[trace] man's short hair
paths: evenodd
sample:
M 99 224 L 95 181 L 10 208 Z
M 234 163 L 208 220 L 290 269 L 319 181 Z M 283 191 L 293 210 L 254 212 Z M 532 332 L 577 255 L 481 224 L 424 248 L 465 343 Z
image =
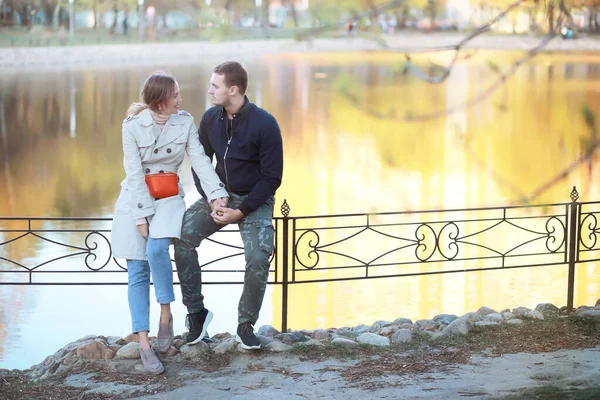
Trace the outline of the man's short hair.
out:
M 237 86 L 241 95 L 244 95 L 246 91 L 248 83 L 248 75 L 246 70 L 239 62 L 233 61 L 228 61 L 222 63 L 218 65 L 213 69 L 213 73 L 224 76 L 225 83 L 228 87 Z

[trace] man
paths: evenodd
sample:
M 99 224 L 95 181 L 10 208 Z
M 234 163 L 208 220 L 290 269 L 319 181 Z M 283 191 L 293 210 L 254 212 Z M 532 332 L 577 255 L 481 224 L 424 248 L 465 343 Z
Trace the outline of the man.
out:
M 204 239 L 228 224 L 237 222 L 244 245 L 246 265 L 243 289 L 238 309 L 238 323 L 236 340 L 246 349 L 260 349 L 260 343 L 254 333 L 253 326 L 257 320 L 262 303 L 268 278 L 269 260 L 274 248 L 274 231 L 272 223 L 274 200 L 274 195 L 281 182 L 283 167 L 283 153 L 280 129 L 274 117 L 249 101 L 245 94 L 248 81 L 247 71 L 238 62 L 225 62 L 214 68 L 208 92 L 215 106 L 205 112 L 199 125 L 199 138 L 209 158 L 216 157 L 216 172 L 225 186 L 229 196 L 208 203 L 195 173 L 194 178 L 197 189 L 204 197 L 191 206 L 184 215 L 181 238 L 175 241 L 175 258 L 184 303 L 188 310 L 187 323 L 189 331 L 187 338 L 188 344 L 196 344 L 205 336 L 207 327 L 212 318 L 212 313 L 204 307 L 203 301 L 201 272 L 196 249 Z

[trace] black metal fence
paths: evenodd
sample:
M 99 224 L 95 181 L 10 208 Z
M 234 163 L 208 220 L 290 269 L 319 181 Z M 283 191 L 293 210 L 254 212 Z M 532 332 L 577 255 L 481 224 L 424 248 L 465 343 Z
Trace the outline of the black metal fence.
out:
M 287 331 L 288 309 L 288 289 L 290 285 L 324 282 L 372 279 L 562 265 L 568 268 L 567 305 L 570 310 L 573 306 L 575 271 L 577 263 L 600 261 L 599 226 L 600 202 L 579 202 L 575 186 L 571 194 L 571 202 L 541 205 L 401 212 L 290 217 L 290 206 L 285 201 L 281 207 L 282 217 L 274 217 L 276 249 L 273 258 L 268 283 L 282 287 L 282 330 Z M 112 257 L 110 241 L 110 218 L 38 218 L 0 217 L 0 285 L 111 285 L 126 284 L 126 269 L 123 262 Z M 243 284 L 244 253 L 238 230 L 228 227 L 201 244 L 199 255 L 203 272 L 203 284 Z

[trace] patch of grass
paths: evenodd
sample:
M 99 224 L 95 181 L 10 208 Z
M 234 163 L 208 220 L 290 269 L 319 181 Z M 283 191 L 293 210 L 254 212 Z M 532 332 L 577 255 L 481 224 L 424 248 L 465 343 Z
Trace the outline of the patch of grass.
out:
M 90 394 L 85 394 L 86 388 L 78 388 L 62 385 L 60 380 L 52 378 L 40 383 L 34 383 L 30 381 L 28 376 L 20 372 L 10 372 L 0 374 L 0 391 L 3 399 L 12 400 L 23 400 L 27 399 L 46 400 L 57 400 L 72 399 L 101 400 L 115 397 L 111 394 L 102 394 L 98 393 Z
M 571 400 L 569 399 L 578 400 L 595 400 L 600 398 L 600 387 L 580 389 L 565 389 L 554 387 L 556 386 L 545 386 L 523 390 L 516 393 L 501 397 L 495 397 L 494 400 L 528 400 L 533 399 L 556 400 Z
M 236 355 L 233 353 L 218 354 L 211 351 L 203 353 L 199 358 L 192 360 L 185 360 L 183 365 L 192 366 L 205 372 L 212 372 L 220 370 L 229 366 L 231 362 Z
M 329 343 L 322 346 L 309 346 L 298 344 L 294 345 L 291 351 L 291 354 L 299 356 L 302 360 L 321 360 L 333 358 L 336 359 L 353 359 L 367 357 L 375 355 L 385 351 L 389 351 L 389 348 L 378 346 L 365 344 L 351 345 L 344 345 L 336 343 Z

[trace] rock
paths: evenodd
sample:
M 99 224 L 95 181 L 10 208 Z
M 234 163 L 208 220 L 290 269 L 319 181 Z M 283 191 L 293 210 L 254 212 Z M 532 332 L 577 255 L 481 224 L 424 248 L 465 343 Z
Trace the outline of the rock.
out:
M 439 314 L 434 317 L 433 320 L 434 321 L 440 325 L 448 325 L 459 317 L 453 314 Z
M 292 349 L 292 346 L 290 346 L 281 342 L 277 341 L 273 341 L 265 347 L 266 350 L 274 352 L 283 352 L 288 351 Z
M 370 328 L 369 326 L 362 324 L 353 328 L 353 332 L 359 334 L 366 333 L 364 332 L 369 332 Z
M 107 339 L 108 346 L 109 345 L 115 345 L 122 346 L 128 343 L 122 338 L 118 336 L 109 336 Z
M 518 325 L 523 323 L 523 321 L 522 320 L 517 318 L 513 318 L 513 319 L 507 321 L 507 323 L 514 325 Z
M 269 325 L 262 325 L 258 330 L 257 334 L 260 335 L 264 336 L 273 337 L 281 333 L 278 330 L 273 327 Z
M 389 346 L 390 342 L 391 341 L 387 338 L 383 336 L 377 334 L 371 333 L 363 333 L 357 337 L 357 341 L 360 343 L 373 345 L 380 346 Z
M 194 359 L 198 358 L 203 354 L 210 351 L 209 345 L 202 341 L 201 341 L 194 345 L 189 345 L 187 344 L 181 347 L 180 350 L 181 354 L 187 359 Z
M 578 314 L 580 317 L 587 318 L 592 318 L 598 320 L 600 320 L 600 310 L 598 310 L 592 309 L 594 310 L 590 310 L 584 311 Z
M 406 329 L 417 330 L 420 328 L 415 324 L 409 323 L 411 324 L 401 324 L 396 326 L 400 329 Z
M 315 330 L 312 334 L 312 339 L 317 340 L 330 340 L 331 336 L 331 335 L 328 331 L 324 330 Z
M 180 353 L 180 351 L 176 348 L 173 346 L 171 346 L 168 350 L 165 355 L 168 357 L 172 357 Z
M 583 312 L 586 311 L 593 310 L 594 308 L 586 306 L 581 306 L 576 309 L 575 314 L 578 315 Z
M 451 314 L 439 314 L 435 316 L 431 319 L 434 320 L 432 321 L 439 322 L 444 318 L 449 315 Z
M 262 346 L 265 346 L 274 341 L 274 338 L 272 337 L 260 335 L 256 335 L 259 341 Z M 233 340 L 235 340 L 234 338 Z
M 118 359 L 140 359 L 140 348 L 138 342 L 130 342 L 118 350 L 115 357 Z
M 274 339 L 276 339 L 284 343 L 285 344 L 292 345 L 296 343 L 303 342 L 309 340 L 309 339 L 305 337 L 302 333 L 295 331 L 297 332 L 283 333 L 279 334 L 274 337 Z
M 71 352 L 62 359 L 61 364 L 67 367 L 71 367 L 78 359 L 75 352 Z
M 94 335 L 90 335 L 83 337 L 75 341 L 74 343 L 79 343 L 81 344 L 87 342 L 91 342 L 97 339 L 98 339 L 98 337 Z
M 414 325 L 417 325 L 419 329 L 424 330 L 429 330 L 434 331 L 432 330 L 437 330 L 438 326 L 437 323 L 431 320 L 425 320 L 417 320 Z
M 482 321 L 483 319 L 482 315 L 474 312 L 469 312 L 465 314 L 460 318 L 463 318 L 470 322 L 475 322 Z
M 383 336 L 389 337 L 390 336 L 400 329 L 398 326 L 392 325 L 393 326 L 386 327 L 381 330 L 379 334 Z
M 358 345 L 358 343 L 352 340 L 340 337 L 339 337 L 332 339 L 331 343 L 334 344 L 346 346 Z
M 505 320 L 509 320 L 513 318 L 514 316 L 514 314 L 513 313 L 509 311 L 504 311 L 506 312 L 502 312 L 502 315 Z
M 230 341 L 225 341 L 217 345 L 213 350 L 216 354 L 222 354 L 234 351 L 237 347 L 237 343 L 233 340 L 228 340 Z
M 497 311 L 494 310 L 490 308 L 483 306 L 478 309 L 477 313 L 483 316 L 485 316 L 492 313 L 497 314 Z
M 136 334 L 132 333 L 123 338 L 123 340 L 127 343 L 135 342 L 139 342 L 139 336 Z
M 348 338 L 353 340 L 359 335 L 351 331 L 339 331 L 332 333 L 332 339 L 337 337 L 341 337 Z
M 99 340 L 92 341 L 94 342 L 83 344 L 78 347 L 76 353 L 77 357 L 88 360 L 98 360 L 103 359 L 107 360 L 111 359 L 116 355 L 113 351 L 109 349 L 103 341 Z
M 180 349 L 185 343 L 182 339 L 175 339 L 173 343 L 173 344 L 176 349 Z
M 533 310 L 528 313 L 527 316 L 528 317 L 533 319 L 544 320 L 544 314 L 538 310 L 536 309 L 537 310 Z
M 379 320 L 373 323 L 369 330 L 369 332 L 373 332 L 372 333 L 378 332 L 387 325 L 389 325 L 391 321 Z
M 485 326 L 500 326 L 500 323 L 495 321 L 487 320 L 485 320 L 483 321 L 474 322 L 473 325 L 476 326 L 480 326 L 478 327 Z
M 550 303 L 541 303 L 536 306 L 535 310 L 545 315 L 552 314 L 558 315 L 560 312 L 559 308 L 554 305 Z
M 312 339 L 308 340 L 308 341 L 300 343 L 300 346 L 312 346 L 323 347 L 324 345 L 324 343 L 320 341 Z
M 484 318 L 484 321 L 501 322 L 505 321 L 504 320 L 504 318 L 498 313 L 489 313 L 491 314 L 487 314 Z
M 233 337 L 233 335 L 228 332 L 223 332 L 225 333 L 220 333 L 216 334 L 210 338 L 214 341 L 223 342 L 221 341 L 226 341 Z
M 398 318 L 392 322 L 392 324 L 397 325 L 408 324 L 412 324 L 412 320 L 411 319 L 403 318 Z
M 528 314 L 531 310 L 525 307 L 518 307 L 512 310 L 513 314 L 514 314 L 518 316 L 524 316 Z
M 404 343 L 412 341 L 412 330 L 408 329 L 400 329 L 394 333 L 391 338 L 391 342 L 394 343 Z
M 472 328 L 472 322 L 466 318 L 462 317 L 457 319 L 450 324 L 442 330 L 442 335 L 459 334 L 467 334 Z

